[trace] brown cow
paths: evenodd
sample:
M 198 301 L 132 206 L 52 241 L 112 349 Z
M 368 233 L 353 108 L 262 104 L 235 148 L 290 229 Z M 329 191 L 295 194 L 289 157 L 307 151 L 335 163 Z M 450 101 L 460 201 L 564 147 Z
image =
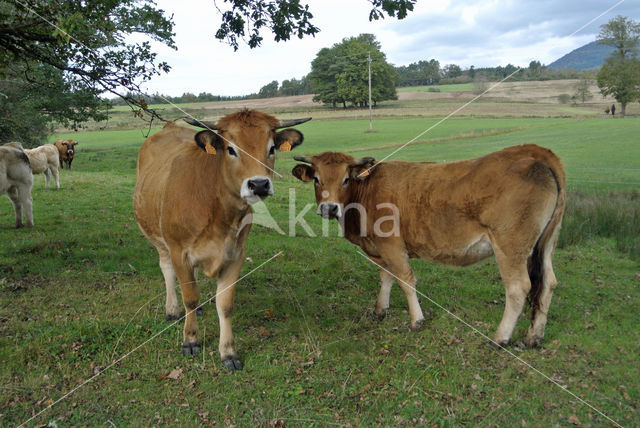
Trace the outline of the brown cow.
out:
M 258 111 L 244 110 L 227 116 L 215 123 L 187 121 L 197 126 L 211 128 L 200 132 L 178 126 L 171 122 L 144 142 L 139 153 L 134 201 L 135 214 L 141 230 L 157 249 L 166 287 L 166 314 L 169 319 L 177 319 L 180 313 L 175 292 L 175 276 L 179 282 L 186 313 L 182 351 L 186 355 L 199 353 L 200 345 L 195 311 L 200 305 L 200 292 L 196 282 L 195 269 L 199 268 L 210 278 L 218 277 L 216 303 L 220 326 L 219 352 L 225 367 L 234 370 L 243 368 L 235 347 L 231 323 L 236 282 L 244 260 L 245 244 L 250 228 L 244 221 L 251 212 L 250 204 L 273 194 L 272 175 L 276 149 L 287 151 L 303 142 L 303 135 L 295 129 L 276 130 L 283 127 L 292 126 L 310 119 L 279 121 L 274 117 Z
M 525 341 L 528 346 L 538 345 L 542 340 L 552 293 L 557 282 L 552 267 L 552 256 L 556 243 L 565 206 L 565 175 L 560 159 L 549 150 L 535 145 L 525 145 L 508 148 L 476 159 L 447 163 L 386 162 L 375 164 L 373 158 L 355 159 L 342 153 L 323 153 L 310 158 L 294 157 L 309 164 L 297 164 L 292 174 L 303 181 L 314 181 L 319 214 L 326 218 L 339 218 L 346 238 L 359 247 L 380 267 L 381 288 L 374 313 L 379 318 L 384 317 L 389 305 L 389 294 L 395 277 L 408 298 L 412 329 L 419 328 L 424 320 L 415 289 L 415 280 L 408 258 L 419 258 L 454 266 L 469 265 L 495 254 L 506 289 L 506 304 L 503 317 L 494 338 L 495 343 L 503 345 L 508 343 L 527 296 L 532 298 L 533 308 L 531 325 Z
M 71 164 L 74 158 L 75 152 L 75 146 L 78 145 L 78 142 L 73 140 L 65 140 L 59 139 L 54 144 L 59 152 L 59 158 L 60 168 L 64 169 L 65 164 L 67 165 L 67 169 L 71 169 Z

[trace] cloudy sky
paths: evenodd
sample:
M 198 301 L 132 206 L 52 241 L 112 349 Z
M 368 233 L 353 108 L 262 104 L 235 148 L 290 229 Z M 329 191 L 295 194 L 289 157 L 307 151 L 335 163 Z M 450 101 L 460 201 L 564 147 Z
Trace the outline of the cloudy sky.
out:
M 172 71 L 148 83 L 145 88 L 148 93 L 160 93 L 176 96 L 188 91 L 194 93 L 207 92 L 223 95 L 243 95 L 253 93 L 269 82 L 302 77 L 310 71 L 310 65 L 319 50 L 361 33 L 373 33 L 381 44 L 388 61 L 397 66 L 434 58 L 444 65 L 454 63 L 464 68 L 513 64 L 526 67 L 532 59 L 548 64 L 574 49 L 595 40 L 600 26 L 619 14 L 640 21 L 640 0 L 418 0 L 415 10 L 404 20 L 388 19 L 368 22 L 370 3 L 365 0 L 305 0 L 314 16 L 313 23 L 322 30 L 316 36 L 275 43 L 270 34 L 263 33 L 264 41 L 261 47 L 251 50 L 244 44 L 236 51 L 213 36 L 221 21 L 213 0 L 156 0 L 158 7 L 174 16 L 177 51 L 157 45 L 158 56 L 171 65 Z

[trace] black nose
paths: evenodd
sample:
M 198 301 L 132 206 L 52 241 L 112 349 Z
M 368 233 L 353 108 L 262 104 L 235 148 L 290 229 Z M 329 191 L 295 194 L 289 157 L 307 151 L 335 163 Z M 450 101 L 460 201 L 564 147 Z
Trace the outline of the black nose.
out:
M 261 197 L 267 197 L 270 193 L 270 180 L 265 178 L 258 178 L 249 180 L 247 184 L 248 188 L 252 191 L 254 195 Z
M 318 213 L 324 218 L 330 219 L 334 219 L 338 217 L 339 212 L 339 208 L 338 204 L 325 202 L 319 205 L 318 209 Z

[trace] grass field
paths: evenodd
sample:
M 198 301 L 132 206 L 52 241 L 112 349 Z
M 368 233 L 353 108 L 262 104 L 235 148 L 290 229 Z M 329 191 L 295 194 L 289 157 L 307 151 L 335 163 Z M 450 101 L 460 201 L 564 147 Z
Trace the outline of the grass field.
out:
M 455 117 L 438 125 L 438 118 L 413 118 L 376 120 L 374 133 L 365 133 L 369 121 L 350 118 L 311 121 L 298 127 L 305 135 L 305 143 L 292 153 L 278 155 L 276 193 L 265 205 L 286 235 L 255 225 L 250 236 L 233 318 L 236 342 L 246 369 L 233 375 L 222 369 L 217 350 L 218 322 L 214 305 L 208 303 L 199 322 L 205 351 L 196 358 L 181 356 L 182 323 L 170 324 L 164 320 L 164 287 L 154 248 L 141 236 L 131 212 L 136 159 L 146 128 L 62 134 L 80 141 L 73 171 L 62 171 L 60 191 L 44 190 L 44 177 L 36 176 L 33 190 L 35 229 L 12 230 L 13 213 L 7 197 L 0 198 L 0 377 L 0 425 L 65 426 L 180 426 L 190 424 L 229 426 L 462 426 L 579 426 L 636 425 L 640 417 L 640 388 L 636 379 L 640 341 L 637 312 L 640 302 L 640 257 L 619 244 L 618 235 L 594 231 L 593 217 L 608 213 L 606 230 L 638 236 L 640 172 L 639 118 L 531 117 Z M 328 237 L 321 237 L 322 225 L 312 208 L 304 218 L 317 236 L 309 237 L 300 226 L 288 237 L 289 192 L 295 192 L 297 213 L 313 202 L 312 189 L 290 176 L 294 156 L 334 149 L 381 159 L 416 137 L 416 141 L 400 150 L 392 159 L 446 161 L 478 156 L 509 145 L 533 142 L 553 149 L 565 162 L 570 193 L 561 246 L 553 260 L 559 281 L 551 306 L 544 344 L 538 349 L 507 348 L 515 356 L 483 346 L 496 329 L 504 307 L 504 288 L 494 261 L 490 260 L 460 270 L 413 260 L 424 311 L 432 314 L 427 326 L 419 332 L 408 332 L 407 301 L 398 287 L 393 288 L 389 316 L 379 323 L 368 317 L 378 292 L 378 270 L 339 235 L 334 223 Z M 524 339 L 529 316 L 521 316 L 513 338 L 516 345 Z M 201 275 L 203 302 L 213 297 L 215 284 Z M 484 103 L 486 116 L 505 107 L 499 103 Z M 398 102 L 397 114 L 418 108 Z M 557 106 L 536 104 L 541 112 L 552 112 Z

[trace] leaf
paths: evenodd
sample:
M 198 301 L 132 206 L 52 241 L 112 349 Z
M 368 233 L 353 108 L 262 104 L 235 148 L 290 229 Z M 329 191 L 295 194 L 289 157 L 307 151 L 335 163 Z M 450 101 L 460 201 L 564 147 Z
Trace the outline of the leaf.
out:
M 177 380 L 181 378 L 183 373 L 183 369 L 179 368 L 177 368 L 173 370 L 165 377 L 172 379 Z
M 568 419 L 568 422 L 575 425 L 580 425 L 581 423 L 579 419 L 575 415 L 571 415 Z
M 270 337 L 272 335 L 265 327 L 261 326 L 260 325 L 259 332 L 260 336 L 266 337 Z

